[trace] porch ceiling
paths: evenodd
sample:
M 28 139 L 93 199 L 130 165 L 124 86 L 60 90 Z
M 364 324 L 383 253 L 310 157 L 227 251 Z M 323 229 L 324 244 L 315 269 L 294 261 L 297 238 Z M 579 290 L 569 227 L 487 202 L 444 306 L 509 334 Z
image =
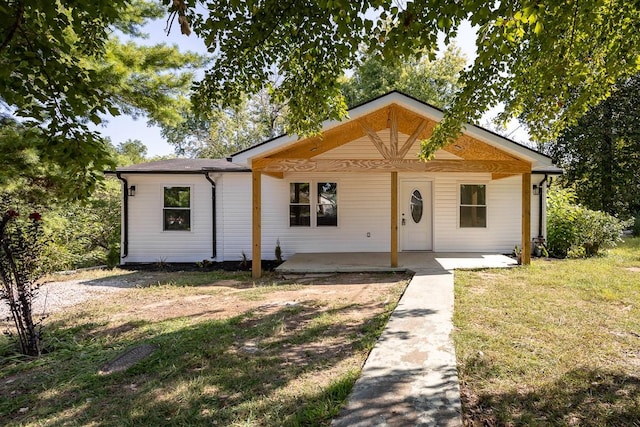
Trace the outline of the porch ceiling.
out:
M 328 129 L 321 135 L 307 138 L 258 158 L 254 158 L 251 166 L 254 170 L 280 177 L 286 172 L 342 172 L 346 171 L 365 172 L 431 171 L 436 172 L 489 172 L 495 174 L 494 179 L 531 171 L 531 163 L 480 140 L 464 134 L 454 142 L 442 149 L 456 156 L 459 160 L 432 160 L 427 162 L 417 159 L 419 141 L 426 139 L 431 135 L 437 123 L 433 120 L 395 103 L 392 103 L 368 114 L 348 121 L 338 126 Z M 364 137 L 367 138 L 383 159 L 358 158 L 336 159 L 329 160 L 316 157 Z M 381 139 L 379 132 L 389 128 L 388 141 Z

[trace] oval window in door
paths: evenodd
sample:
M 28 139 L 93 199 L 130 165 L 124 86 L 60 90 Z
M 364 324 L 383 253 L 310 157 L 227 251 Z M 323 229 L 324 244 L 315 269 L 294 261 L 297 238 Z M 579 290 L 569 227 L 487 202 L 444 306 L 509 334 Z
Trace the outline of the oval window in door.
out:
M 411 196 L 410 205 L 411 216 L 413 220 L 416 224 L 420 222 L 423 214 L 423 199 L 421 193 L 417 189 L 412 192 Z

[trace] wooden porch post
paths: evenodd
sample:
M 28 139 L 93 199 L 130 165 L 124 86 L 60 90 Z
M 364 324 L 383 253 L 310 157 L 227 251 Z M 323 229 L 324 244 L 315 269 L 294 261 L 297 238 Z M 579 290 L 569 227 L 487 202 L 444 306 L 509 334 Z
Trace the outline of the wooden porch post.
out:
M 255 280 L 261 277 L 261 197 L 261 172 L 254 170 L 252 172 L 252 276 Z
M 391 253 L 390 257 L 391 267 L 398 267 L 398 196 L 397 192 L 398 186 L 398 172 L 391 172 L 391 225 Z
M 522 173 L 522 244 L 521 261 L 522 265 L 529 265 L 531 257 L 531 221 L 530 223 L 531 216 L 531 173 Z

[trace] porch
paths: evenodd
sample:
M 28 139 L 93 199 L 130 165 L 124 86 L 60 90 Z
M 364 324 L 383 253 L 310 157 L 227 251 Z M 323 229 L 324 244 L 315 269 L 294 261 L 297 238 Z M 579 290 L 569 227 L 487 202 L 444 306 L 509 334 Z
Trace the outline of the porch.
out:
M 336 253 L 298 253 L 292 256 L 275 270 L 281 273 L 337 273 L 372 272 L 440 272 L 444 270 L 486 268 L 501 268 L 513 266 L 517 264 L 514 259 L 501 254 L 469 253 L 399 252 L 397 267 L 391 267 L 389 261 L 389 252 L 366 253 L 362 252 L 356 253 Z

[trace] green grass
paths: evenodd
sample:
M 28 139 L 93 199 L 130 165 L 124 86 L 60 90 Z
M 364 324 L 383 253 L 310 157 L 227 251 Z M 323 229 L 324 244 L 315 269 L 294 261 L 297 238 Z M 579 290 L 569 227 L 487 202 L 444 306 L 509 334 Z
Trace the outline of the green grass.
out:
M 640 425 L 640 239 L 629 239 L 603 257 L 583 260 L 534 260 L 529 267 L 504 270 L 456 271 L 454 323 L 456 327 L 454 338 L 463 397 L 463 411 L 467 425 Z
M 349 393 L 367 355 L 381 332 L 407 283 L 406 277 L 397 276 L 387 280 L 396 284 L 374 292 L 368 306 L 322 296 L 289 305 L 269 305 L 269 297 L 276 292 L 280 295 L 301 289 L 302 285 L 273 282 L 239 285 L 237 289 L 195 286 L 212 282 L 194 272 L 155 286 L 133 289 L 102 303 L 92 302 L 48 320 L 45 339 L 48 353 L 37 359 L 26 359 L 11 353 L 6 338 L 0 338 L 0 425 L 18 426 L 69 425 L 132 426 L 136 425 L 305 426 L 328 425 Z M 214 319 L 195 316 L 171 317 L 155 321 L 136 316 L 131 307 L 160 299 L 208 294 L 221 298 L 239 293 L 238 301 L 253 305 L 248 309 L 229 317 Z M 129 348 L 140 343 L 149 343 L 158 348 L 151 356 L 122 373 L 99 375 L 100 368 Z M 368 317 L 361 317 L 361 309 L 375 308 Z

